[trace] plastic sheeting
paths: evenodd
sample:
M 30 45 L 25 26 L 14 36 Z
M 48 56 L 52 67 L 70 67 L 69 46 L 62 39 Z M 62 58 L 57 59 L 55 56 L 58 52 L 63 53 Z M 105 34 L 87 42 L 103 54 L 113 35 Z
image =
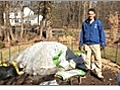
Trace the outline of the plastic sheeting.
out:
M 74 63 L 78 63 L 78 65 L 84 67 L 82 68 L 86 69 L 85 64 L 84 66 L 83 60 L 75 55 L 67 46 L 62 44 L 58 42 L 50 41 L 51 42 L 43 41 L 45 42 L 40 42 L 33 45 L 34 46 L 29 47 L 22 52 L 18 55 L 11 57 L 10 62 L 11 64 L 11 61 L 16 61 L 18 64 L 19 68 L 23 68 L 26 73 L 36 75 L 45 75 L 54 74 L 59 70 L 53 61 L 53 58 L 57 55 L 62 51 L 62 53 L 59 58 L 60 61 L 62 62 L 66 62 L 66 60 L 68 61 L 72 60 L 76 62 Z
M 59 85 L 56 80 L 52 80 L 50 81 L 46 81 L 39 84 L 41 85 Z
M 33 74 L 33 73 L 37 75 L 44 75 L 48 73 L 54 72 L 53 70 L 57 71 L 55 70 L 57 69 L 56 66 L 53 61 L 53 57 L 56 55 L 62 50 L 63 53 L 62 54 L 59 59 L 63 61 L 67 60 L 65 58 L 67 47 L 64 45 L 60 43 L 56 42 L 40 42 L 33 45 L 34 46 L 29 47 L 22 52 L 16 57 L 15 56 L 13 60 L 12 57 L 10 62 L 14 60 L 15 61 L 17 62 L 20 68 L 24 68 L 25 69 L 25 73 L 26 72 L 29 74 Z M 51 68 L 55 68 L 53 69 L 51 71 Z
M 68 78 L 75 76 L 83 76 L 87 73 L 82 70 L 76 69 L 73 70 L 65 71 L 58 71 L 56 74 L 56 76 L 60 76 L 64 79 L 62 80 L 68 80 Z
M 87 66 L 86 68 L 84 60 L 83 58 L 79 56 L 74 53 L 73 52 L 73 51 L 68 48 L 66 52 L 66 61 L 67 59 L 70 63 L 72 60 L 72 65 L 74 62 L 75 66 L 75 68 L 82 69 L 86 71 L 87 70 Z M 73 66 L 74 66 L 74 65 L 73 65 Z

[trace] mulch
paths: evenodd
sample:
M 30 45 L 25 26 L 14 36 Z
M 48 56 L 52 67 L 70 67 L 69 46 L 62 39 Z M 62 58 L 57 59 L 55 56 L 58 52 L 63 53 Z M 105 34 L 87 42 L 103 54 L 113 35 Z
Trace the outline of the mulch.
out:
M 107 68 L 106 67 L 103 71 L 104 81 L 99 80 L 93 73 L 89 75 L 85 75 L 87 76 L 81 78 L 79 77 L 72 77 L 70 78 L 66 81 L 64 81 L 60 78 L 56 78 L 54 74 L 42 77 L 41 78 L 36 76 L 37 77 L 26 74 L 20 75 L 21 76 L 12 77 L 8 79 L 4 80 L 0 80 L 0 85 L 38 85 L 43 82 L 52 80 L 56 80 L 59 85 L 118 85 L 117 82 L 117 78 L 116 80 L 117 76 L 117 72 L 115 72 L 112 70 Z

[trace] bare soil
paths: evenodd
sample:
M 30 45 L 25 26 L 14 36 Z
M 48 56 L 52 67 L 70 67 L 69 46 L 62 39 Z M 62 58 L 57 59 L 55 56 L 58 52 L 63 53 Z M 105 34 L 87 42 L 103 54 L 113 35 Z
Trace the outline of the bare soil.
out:
M 83 78 L 84 77 L 80 78 L 82 77 L 71 77 L 69 80 L 65 81 L 64 81 L 60 78 L 56 78 L 55 75 L 54 74 L 46 76 L 41 78 L 33 76 L 26 74 L 24 74 L 20 76 L 12 77 L 6 80 L 0 80 L 0 85 L 38 85 L 43 82 L 46 81 L 54 80 L 56 79 L 57 83 L 60 85 L 119 85 L 117 84 L 117 80 L 116 78 L 120 70 L 120 66 L 119 66 L 112 62 L 108 60 L 104 59 L 103 60 L 103 74 L 105 78 L 105 80 L 103 82 L 96 77 L 93 75 L 95 74 L 87 75 Z

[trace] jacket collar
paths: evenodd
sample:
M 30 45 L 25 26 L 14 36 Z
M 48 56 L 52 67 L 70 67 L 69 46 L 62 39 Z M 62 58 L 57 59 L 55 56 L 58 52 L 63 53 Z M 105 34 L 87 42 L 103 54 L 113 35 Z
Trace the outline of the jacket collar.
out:
M 90 19 L 89 18 L 85 20 L 86 23 L 90 23 Z M 93 20 L 96 21 L 96 18 Z

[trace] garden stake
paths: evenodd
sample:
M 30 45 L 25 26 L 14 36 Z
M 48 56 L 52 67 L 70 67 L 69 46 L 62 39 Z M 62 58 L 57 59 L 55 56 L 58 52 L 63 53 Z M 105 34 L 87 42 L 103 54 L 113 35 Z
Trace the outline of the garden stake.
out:
M 118 57 L 118 42 L 117 44 L 116 51 L 116 55 L 115 62 L 116 64 Z

